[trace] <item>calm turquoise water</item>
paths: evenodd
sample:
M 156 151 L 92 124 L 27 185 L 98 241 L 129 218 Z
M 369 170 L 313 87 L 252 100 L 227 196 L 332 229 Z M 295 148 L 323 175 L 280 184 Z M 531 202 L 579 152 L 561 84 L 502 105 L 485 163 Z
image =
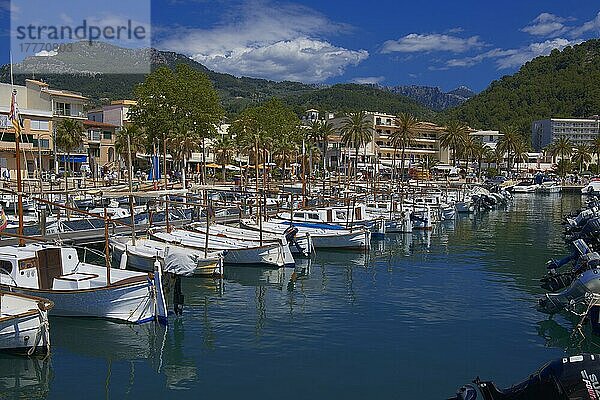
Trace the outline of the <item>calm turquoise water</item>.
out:
M 253 398 L 276 399 L 336 398 L 351 399 L 443 399 L 453 395 L 458 387 L 478 376 L 494 379 L 500 386 L 515 383 L 548 360 L 581 349 L 569 342 L 570 322 L 561 317 L 551 320 L 534 309 L 535 299 L 542 292 L 537 285 L 547 259 L 565 253 L 560 224 L 561 215 L 579 206 L 579 197 L 520 196 L 508 211 L 495 211 L 480 217 L 461 217 L 457 221 L 437 227 L 434 233 L 390 236 L 375 243 L 369 254 L 321 251 L 310 265 L 297 269 L 267 270 L 255 268 L 228 268 L 225 281 L 185 279 L 186 308 L 182 317 L 171 321 L 166 331 L 152 325 L 130 326 L 101 321 L 55 318 L 51 320 L 52 354 L 47 361 L 0 357 L 0 398 L 111 398 L 116 399 L 215 398 L 224 399 Z

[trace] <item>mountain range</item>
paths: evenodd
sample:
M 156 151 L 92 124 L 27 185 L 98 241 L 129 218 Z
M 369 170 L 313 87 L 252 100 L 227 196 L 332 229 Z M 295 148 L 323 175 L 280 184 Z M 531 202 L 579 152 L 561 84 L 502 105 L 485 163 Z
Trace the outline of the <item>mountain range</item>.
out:
M 153 69 L 162 66 L 173 67 L 179 63 L 185 63 L 207 74 L 220 95 L 228 115 L 235 115 L 249 105 L 259 103 L 271 97 L 278 97 L 300 114 L 309 108 L 336 112 L 364 110 L 392 113 L 409 112 L 420 118 L 443 124 L 449 120 L 458 119 L 477 129 L 502 129 L 511 124 L 528 137 L 532 120 L 556 117 L 586 117 L 600 113 L 600 39 L 593 39 L 560 51 L 555 49 L 547 56 L 540 56 L 524 64 L 516 73 L 492 82 L 483 92 L 476 94 L 464 86 L 444 93 L 440 88 L 421 86 L 397 86 L 389 87 L 354 84 L 318 85 L 284 81 L 280 82 L 231 75 L 212 71 L 186 56 L 177 53 L 148 49 L 139 50 L 123 49 L 103 43 L 96 43 L 90 47 L 87 42 L 74 44 L 72 51 L 67 54 L 61 53 L 51 57 L 29 57 L 18 67 L 26 73 L 15 76 L 16 83 L 22 83 L 36 71 L 35 78 L 44 80 L 53 87 L 81 92 L 98 105 L 116 99 L 131 98 L 135 86 L 144 80 L 145 74 L 99 74 L 91 60 L 103 60 L 99 66 L 104 68 L 108 62 L 119 72 L 128 72 L 123 66 L 150 62 Z M 0 68 L 0 81 L 9 82 L 9 65 Z M 42 73 L 52 71 L 62 72 L 58 74 Z
M 260 102 L 274 96 L 281 98 L 296 106 L 309 106 L 311 101 L 321 98 L 329 98 L 330 102 L 323 104 L 314 104 L 310 107 L 322 108 L 337 107 L 336 100 L 341 100 L 340 111 L 361 108 L 360 102 L 354 103 L 348 101 L 347 97 L 355 97 L 359 93 L 365 97 L 365 102 L 373 105 L 375 111 L 393 112 L 410 111 L 422 116 L 431 115 L 428 109 L 437 111 L 460 104 L 475 93 L 463 87 L 444 94 L 439 88 L 419 86 L 376 87 L 376 91 L 369 85 L 348 84 L 328 86 L 285 81 L 277 82 L 262 79 L 239 77 L 210 70 L 203 65 L 182 54 L 154 49 L 127 49 L 96 41 L 91 45 L 87 42 L 72 43 L 67 49 L 51 55 L 33 56 L 27 58 L 15 66 L 17 83 L 23 83 L 26 78 L 42 79 L 54 87 L 81 92 L 97 104 L 111 100 L 131 97 L 134 86 L 144 80 L 144 75 L 141 71 L 162 66 L 174 67 L 177 63 L 185 63 L 207 74 L 220 94 L 225 107 L 229 113 L 235 114 L 250 104 Z M 0 69 L 0 81 L 9 82 L 9 67 L 5 66 Z M 386 105 L 377 107 L 377 96 Z M 108 74 L 100 72 L 108 70 L 113 73 Z M 343 93 L 345 99 L 336 98 Z

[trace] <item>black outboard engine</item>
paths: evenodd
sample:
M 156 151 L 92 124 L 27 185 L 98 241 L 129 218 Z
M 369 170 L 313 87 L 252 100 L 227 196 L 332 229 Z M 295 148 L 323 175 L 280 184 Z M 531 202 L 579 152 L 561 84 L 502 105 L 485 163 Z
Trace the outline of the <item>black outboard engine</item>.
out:
M 550 259 L 546 264 L 548 271 L 547 276 L 541 279 L 541 287 L 549 291 L 554 292 L 561 290 L 570 285 L 573 280 L 577 275 L 585 270 L 598 267 L 600 262 L 598 253 L 594 253 L 584 240 L 579 239 L 571 243 L 572 253 L 559 260 Z M 563 273 L 557 273 L 556 270 L 573 261 L 576 261 L 571 270 Z
M 489 381 L 482 381 L 478 378 L 473 381 L 484 400 L 594 400 L 600 399 L 600 355 L 590 354 L 584 354 L 555 360 L 548 363 L 531 375 L 524 381 L 507 389 L 499 390 L 494 383 Z M 477 394 L 473 385 L 462 386 L 455 397 L 448 400 L 473 400 L 477 398 Z

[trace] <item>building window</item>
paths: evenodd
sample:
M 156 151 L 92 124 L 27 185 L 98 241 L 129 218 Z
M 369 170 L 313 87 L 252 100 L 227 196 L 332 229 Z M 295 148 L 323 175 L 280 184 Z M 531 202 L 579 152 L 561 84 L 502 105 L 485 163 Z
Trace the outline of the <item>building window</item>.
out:
M 69 103 L 63 103 L 57 102 L 56 105 L 56 114 L 59 115 L 67 116 L 71 116 L 71 104 Z
M 48 131 L 49 129 L 49 121 L 33 120 L 31 120 L 30 123 L 31 130 L 41 130 Z
M 89 147 L 88 153 L 90 157 L 100 157 L 100 148 L 96 147 L 91 147 L 90 149 Z
M 112 132 L 110 131 L 103 131 L 103 139 L 108 140 L 112 140 Z
M 88 131 L 88 140 L 93 141 L 100 141 L 101 136 L 101 132 L 99 131 L 92 130 Z

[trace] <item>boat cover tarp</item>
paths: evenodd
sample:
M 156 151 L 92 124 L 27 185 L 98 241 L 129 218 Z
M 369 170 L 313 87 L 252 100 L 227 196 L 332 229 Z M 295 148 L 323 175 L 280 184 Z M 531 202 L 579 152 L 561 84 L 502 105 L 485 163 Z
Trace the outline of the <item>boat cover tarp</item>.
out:
M 193 276 L 196 268 L 199 264 L 199 260 L 203 258 L 203 254 L 188 249 L 175 246 L 166 246 L 165 250 L 164 265 L 164 271 L 167 272 L 182 276 Z

